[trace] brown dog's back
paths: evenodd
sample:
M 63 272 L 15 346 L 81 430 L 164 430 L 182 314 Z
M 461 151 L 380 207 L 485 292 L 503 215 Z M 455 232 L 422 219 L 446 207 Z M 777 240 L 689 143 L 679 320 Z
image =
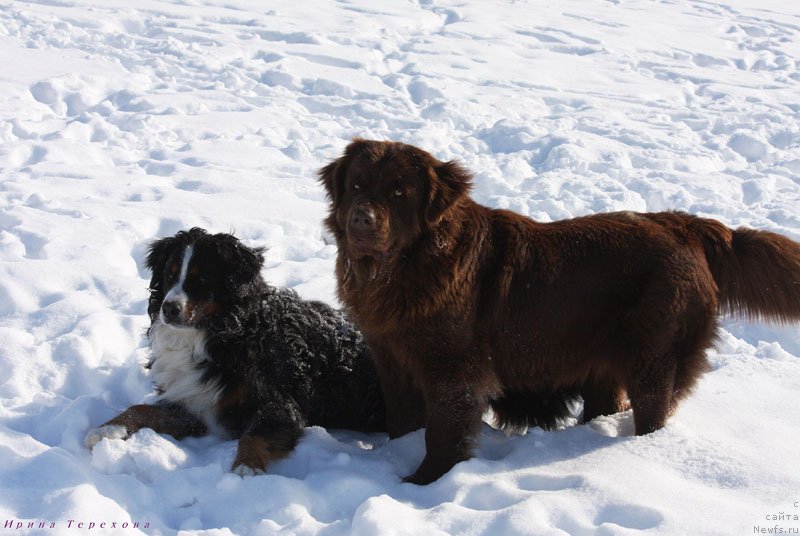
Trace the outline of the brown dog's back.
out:
M 718 310 L 743 311 L 746 315 L 785 321 L 800 318 L 800 245 L 773 233 L 745 229 L 733 231 L 716 221 L 678 213 L 639 214 L 626 212 L 598 215 L 541 225 L 509 212 L 493 211 L 494 267 L 487 273 L 500 275 L 499 279 L 486 278 L 487 297 L 481 302 L 494 305 L 491 323 L 485 329 L 487 335 L 504 334 L 490 342 L 500 363 L 496 368 L 504 385 L 515 388 L 532 387 L 539 389 L 585 386 L 585 398 L 603 398 L 594 387 L 599 384 L 606 393 L 597 410 L 587 405 L 587 417 L 602 414 L 621 404 L 620 394 L 632 390 L 646 376 L 671 378 L 664 416 L 672 411 L 678 400 L 687 394 L 706 365 L 704 350 L 713 343 Z M 664 422 L 662 417 L 655 422 L 640 423 L 639 433 L 659 428 Z

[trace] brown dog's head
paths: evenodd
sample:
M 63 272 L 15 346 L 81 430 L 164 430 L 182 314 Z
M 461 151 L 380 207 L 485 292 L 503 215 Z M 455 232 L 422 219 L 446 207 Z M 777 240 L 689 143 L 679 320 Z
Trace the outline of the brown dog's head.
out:
M 441 162 L 422 149 L 404 143 L 356 139 L 346 147 L 343 156 L 320 169 L 319 176 L 331 201 L 331 211 L 326 223 L 351 258 L 374 257 L 403 250 L 413 245 L 417 238 L 443 221 L 452 207 L 469 192 L 472 176 L 456 162 Z

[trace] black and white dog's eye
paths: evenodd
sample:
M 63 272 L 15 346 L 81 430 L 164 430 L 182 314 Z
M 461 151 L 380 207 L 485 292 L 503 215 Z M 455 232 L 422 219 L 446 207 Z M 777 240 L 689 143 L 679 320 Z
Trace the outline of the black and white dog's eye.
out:
M 359 190 L 360 188 L 360 184 L 356 183 L 355 184 L 354 182 L 353 187 L 355 190 Z
M 393 191 L 395 197 L 401 197 L 403 194 L 402 190 L 398 189 L 397 189 Z

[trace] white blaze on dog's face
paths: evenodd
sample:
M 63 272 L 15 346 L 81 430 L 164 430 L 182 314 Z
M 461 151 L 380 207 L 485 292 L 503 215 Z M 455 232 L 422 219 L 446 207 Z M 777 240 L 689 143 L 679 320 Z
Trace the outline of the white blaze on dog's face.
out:
M 165 325 L 175 329 L 200 328 L 204 322 L 224 309 L 226 300 L 235 294 L 235 289 L 231 289 L 227 283 L 231 275 L 237 268 L 232 259 L 227 259 L 215 246 L 213 237 L 201 237 L 187 244 L 176 244 L 171 251 L 162 270 L 161 285 L 164 293 L 163 300 L 157 312 L 157 318 Z
M 179 273 L 178 278 L 172 287 L 168 289 L 159 312 L 159 317 L 162 323 L 171 327 L 178 328 L 188 327 L 187 324 L 186 312 L 188 299 L 184 286 L 188 274 L 189 264 L 192 258 L 193 250 L 193 245 L 190 245 L 185 248 L 181 261 L 180 259 L 180 269 L 176 260 L 168 266 L 165 276 L 165 282 L 176 273 Z

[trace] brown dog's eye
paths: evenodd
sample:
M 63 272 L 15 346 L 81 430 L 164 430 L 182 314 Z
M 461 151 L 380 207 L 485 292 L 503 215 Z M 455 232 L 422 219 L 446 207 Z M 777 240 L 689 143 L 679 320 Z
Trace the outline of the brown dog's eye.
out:
M 353 187 L 355 190 L 359 190 L 360 188 L 360 184 L 356 183 L 355 184 L 354 182 Z
M 403 195 L 403 191 L 399 189 L 397 189 L 393 191 L 395 197 L 402 197 Z

